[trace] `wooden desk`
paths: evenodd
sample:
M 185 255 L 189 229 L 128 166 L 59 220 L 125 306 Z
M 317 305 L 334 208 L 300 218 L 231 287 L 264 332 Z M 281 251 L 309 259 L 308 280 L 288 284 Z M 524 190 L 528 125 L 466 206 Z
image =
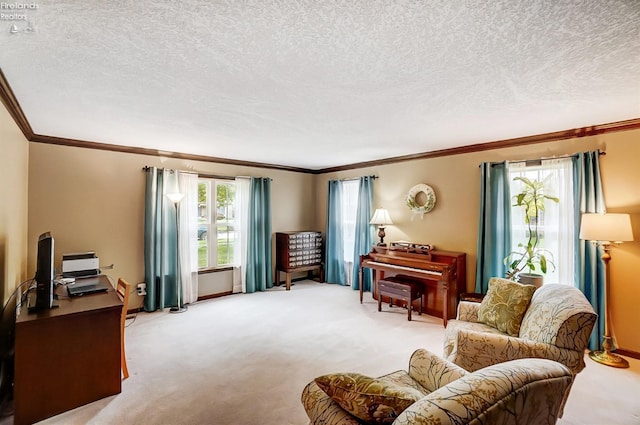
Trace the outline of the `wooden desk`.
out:
M 107 292 L 68 298 L 65 286 L 59 286 L 56 290 L 60 307 L 49 310 L 29 313 L 24 305 L 16 321 L 15 348 L 14 425 L 30 424 L 111 395 L 121 393 L 120 322 L 122 304 L 114 289 Z

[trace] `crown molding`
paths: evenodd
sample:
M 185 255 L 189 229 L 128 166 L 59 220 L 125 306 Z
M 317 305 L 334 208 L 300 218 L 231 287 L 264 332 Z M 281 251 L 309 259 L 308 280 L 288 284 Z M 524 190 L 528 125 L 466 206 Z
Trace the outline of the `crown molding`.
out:
M 536 135 L 470 145 L 465 146 L 394 157 L 371 161 L 350 164 L 342 166 L 319 169 L 312 169 L 215 157 L 167 151 L 154 149 L 115 145 L 111 144 L 35 134 L 0 67 L 0 99 L 28 141 L 32 142 L 111 151 L 143 155 L 209 162 L 232 165 L 271 169 L 311 174 L 321 174 L 391 164 L 400 162 L 456 155 L 546 142 L 557 141 L 591 136 L 613 132 L 640 129 L 640 118 Z
M 27 140 L 31 140 L 34 134 L 32 129 L 23 111 L 10 86 L 1 68 L 0 69 L 0 99 L 20 129 Z
M 187 160 L 192 160 L 242 166 L 272 169 L 313 174 L 313 170 L 300 167 L 293 167 L 274 164 L 254 162 L 175 152 L 116 145 L 92 141 L 88 141 L 43 135 L 34 133 L 30 124 L 0 67 L 0 99 L 22 132 L 24 136 L 29 142 L 44 143 L 67 146 L 111 151 L 135 154 L 173 158 Z
M 296 167 L 265 163 L 247 161 L 216 157 L 192 154 L 145 148 L 116 145 L 104 143 L 57 137 L 37 134 L 33 134 L 30 141 L 32 142 L 100 150 L 113 151 L 134 154 L 172 158 L 186 160 L 190 160 L 249 167 L 272 169 L 303 173 L 313 173 L 313 170 L 300 167 Z
M 633 119 L 585 127 L 517 138 L 507 139 L 452 148 L 394 157 L 371 161 L 351 164 L 342 166 L 321 169 L 314 172 L 316 174 L 321 174 L 376 166 L 385 165 L 401 162 L 415 160 L 457 155 L 482 151 L 513 147 L 531 144 L 565 140 L 591 136 L 614 132 L 640 129 L 640 118 Z

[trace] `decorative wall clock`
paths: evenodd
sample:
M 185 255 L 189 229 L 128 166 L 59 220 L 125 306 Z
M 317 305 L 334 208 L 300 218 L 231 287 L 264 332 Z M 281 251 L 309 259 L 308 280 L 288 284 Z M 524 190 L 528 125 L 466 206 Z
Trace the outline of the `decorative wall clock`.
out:
M 412 220 L 415 215 L 420 214 L 421 219 L 423 218 L 424 214 L 430 212 L 434 207 L 436 203 L 436 196 L 434 190 L 429 185 L 423 184 L 417 184 L 410 189 L 405 200 L 406 204 L 413 213 Z

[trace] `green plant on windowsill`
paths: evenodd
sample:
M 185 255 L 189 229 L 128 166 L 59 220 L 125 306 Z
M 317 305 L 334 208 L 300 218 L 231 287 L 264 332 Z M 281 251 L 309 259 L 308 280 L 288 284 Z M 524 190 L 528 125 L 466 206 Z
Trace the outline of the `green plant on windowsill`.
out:
M 506 279 L 515 279 L 523 270 L 527 269 L 529 273 L 533 274 L 539 270 L 544 275 L 549 268 L 555 269 L 552 253 L 544 248 L 539 247 L 540 238 L 540 234 L 538 226 L 541 212 L 545 210 L 545 201 L 560 202 L 559 198 L 546 194 L 545 183 L 537 180 L 531 180 L 525 177 L 515 177 L 514 181 L 521 181 L 524 185 L 522 191 L 513 197 L 514 201 L 513 206 L 523 207 L 525 215 L 525 222 L 527 226 L 528 234 L 527 242 L 518 244 L 518 249 L 512 252 L 503 260 L 508 269 L 506 275 Z

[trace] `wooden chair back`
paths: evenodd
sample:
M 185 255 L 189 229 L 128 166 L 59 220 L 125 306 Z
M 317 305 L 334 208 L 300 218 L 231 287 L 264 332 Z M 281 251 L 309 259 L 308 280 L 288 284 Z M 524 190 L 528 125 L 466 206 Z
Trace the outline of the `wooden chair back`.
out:
M 126 361 L 124 341 L 125 331 L 125 325 L 128 308 L 128 304 L 132 285 L 126 281 L 122 278 L 119 278 L 117 283 L 116 290 L 118 295 L 123 302 L 123 306 L 121 316 L 121 366 L 123 374 L 123 380 L 128 378 L 129 374 L 127 365 Z

